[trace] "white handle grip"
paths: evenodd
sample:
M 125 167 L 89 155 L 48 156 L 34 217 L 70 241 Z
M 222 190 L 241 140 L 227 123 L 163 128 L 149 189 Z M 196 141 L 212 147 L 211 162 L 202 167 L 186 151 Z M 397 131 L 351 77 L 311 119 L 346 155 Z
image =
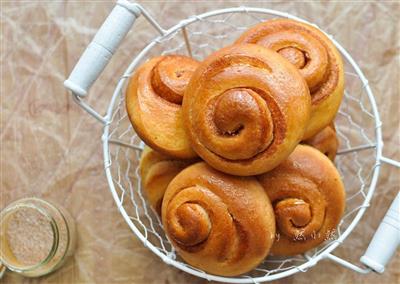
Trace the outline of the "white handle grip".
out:
M 364 256 L 361 257 L 360 261 L 364 264 L 372 269 L 376 272 L 383 273 L 386 265 L 395 252 L 400 243 L 400 193 L 398 193 L 395 199 L 392 203 L 390 207 L 378 228 L 372 239 Z
M 64 86 L 75 94 L 81 96 L 86 96 L 89 89 L 101 73 L 106 66 L 121 42 L 132 26 L 137 17 L 140 15 L 141 11 L 136 4 L 131 3 L 126 0 L 118 0 L 116 5 L 99 30 L 96 34 L 92 41 L 86 49 L 75 66 L 68 79 L 64 82 Z

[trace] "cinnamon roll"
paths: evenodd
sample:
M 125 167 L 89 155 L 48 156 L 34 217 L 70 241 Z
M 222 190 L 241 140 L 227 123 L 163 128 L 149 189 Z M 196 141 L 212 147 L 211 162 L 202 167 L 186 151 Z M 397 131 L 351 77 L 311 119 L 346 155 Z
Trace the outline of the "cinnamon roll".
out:
M 304 140 L 310 138 L 327 126 L 333 119 L 339 108 L 344 91 L 344 70 L 341 56 L 332 42 L 325 34 L 318 29 L 310 25 L 293 20 L 285 19 L 275 19 L 266 21 L 255 26 L 246 31 L 235 43 L 252 43 L 267 47 L 276 51 L 285 58 L 297 68 L 305 79 L 309 87 L 312 98 L 312 109 L 310 121 L 304 136 Z
M 339 146 L 339 142 L 337 138 L 336 131 L 335 127 L 333 123 L 332 123 L 326 127 L 315 135 L 310 138 L 306 140 L 302 141 L 302 143 L 309 145 L 317 149 L 326 155 L 330 160 L 334 161 Z
M 226 173 L 244 176 L 259 174 L 268 171 L 275 167 L 290 154 L 302 138 L 309 120 L 311 103 L 308 88 L 304 80 L 296 68 L 275 52 L 258 45 L 244 44 L 224 48 L 211 55 L 196 69 L 186 89 L 183 101 L 183 119 L 193 148 L 201 158 L 213 167 Z
M 273 211 L 269 200 L 264 190 L 255 177 L 238 177 L 225 174 L 213 169 L 204 162 L 200 162 L 190 166 L 179 173 L 170 183 L 165 193 L 162 208 L 162 218 L 165 231 L 177 251 L 186 262 L 206 272 L 218 275 L 231 276 L 242 274 L 254 268 L 266 257 L 273 242 L 275 231 L 275 221 Z
M 126 105 L 129 118 L 136 132 L 143 141 L 154 149 L 169 156 L 184 159 L 196 157 L 196 153 L 192 150 L 187 136 L 183 127 L 181 108 L 182 98 L 186 87 L 192 74 L 198 65 L 198 62 L 191 58 L 179 55 L 170 55 L 166 56 L 159 56 L 148 61 L 139 68 L 130 80 L 126 94 Z
M 284 256 L 301 254 L 336 236 L 336 229 L 344 212 L 345 204 L 345 194 L 344 187 L 339 174 L 332 162 L 318 150 L 306 145 L 299 145 L 286 160 L 273 170 L 258 177 L 260 182 L 266 191 L 273 205 L 276 221 L 277 235 L 270 254 Z
M 142 186 L 144 193 L 149 203 L 156 211 L 161 216 L 161 207 L 164 194 L 167 187 L 171 180 L 182 170 L 195 161 L 187 160 L 178 160 L 160 153 L 147 146 L 144 149 L 141 157 L 139 166 Z

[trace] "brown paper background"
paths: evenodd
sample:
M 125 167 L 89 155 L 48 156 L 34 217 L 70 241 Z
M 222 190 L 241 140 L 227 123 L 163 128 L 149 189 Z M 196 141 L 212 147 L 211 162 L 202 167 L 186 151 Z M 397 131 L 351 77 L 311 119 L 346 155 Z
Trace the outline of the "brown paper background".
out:
M 12 201 L 27 196 L 37 196 L 58 202 L 68 209 L 76 220 L 78 231 L 78 247 L 74 256 L 57 272 L 39 279 L 29 280 L 8 272 L 1 282 L 8 283 L 201 283 L 206 282 L 166 265 L 139 242 L 122 219 L 113 201 L 104 175 L 101 142 L 102 126 L 81 110 L 63 87 L 62 83 L 112 7 L 112 1 L 1 1 L 1 134 L 1 192 L 0 209 Z M 275 1 L 253 2 L 215 1 L 140 1 L 164 27 L 170 27 L 183 18 L 217 8 L 244 5 L 276 9 L 289 12 L 313 22 L 333 35 L 353 56 L 365 73 L 375 95 L 383 123 L 384 155 L 399 160 L 399 110 L 400 86 L 399 57 L 400 39 L 399 35 L 400 5 L 395 1 L 337 1 L 319 2 Z M 357 264 L 386 210 L 399 189 L 399 175 L 397 170 L 384 164 L 375 196 L 359 225 L 336 253 Z M 156 32 L 141 17 L 106 70 L 91 90 L 88 101 L 98 110 L 105 111 L 116 82 L 130 60 Z M 299 273 L 279 283 L 398 283 L 400 275 L 400 261 L 398 252 L 383 275 L 372 274 L 361 275 L 343 268 L 328 261 L 322 261 L 306 273 Z

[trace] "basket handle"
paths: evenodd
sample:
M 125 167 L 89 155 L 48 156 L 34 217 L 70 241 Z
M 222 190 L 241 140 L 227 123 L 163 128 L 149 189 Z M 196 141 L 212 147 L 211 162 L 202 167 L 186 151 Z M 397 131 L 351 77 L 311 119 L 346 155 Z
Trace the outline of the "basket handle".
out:
M 400 243 L 400 192 L 399 192 L 386 213 L 372 239 L 364 255 L 359 259 L 362 263 L 378 273 L 383 273 L 386 265 L 395 252 Z M 381 162 L 382 161 L 400 168 L 400 163 L 382 156 Z
M 349 269 L 351 269 L 359 273 L 366 274 L 372 271 L 379 273 L 383 273 L 386 265 L 394 254 L 397 248 L 400 244 L 400 192 L 399 192 L 386 213 L 372 239 L 366 251 L 360 260 L 367 268 L 360 267 L 330 253 L 328 253 L 325 257 Z M 379 160 L 390 165 L 400 168 L 400 162 L 381 156 Z
M 134 22 L 141 12 L 138 5 L 131 3 L 126 0 L 118 0 L 115 6 L 98 31 L 91 42 L 86 49 L 73 69 L 68 79 L 64 82 L 64 86 L 75 94 L 81 97 L 85 97 L 89 89 L 102 72 L 106 66 L 121 42 L 132 26 Z
M 118 0 L 115 6 L 79 59 L 68 78 L 64 83 L 65 87 L 72 92 L 73 97 L 76 103 L 95 118 L 104 124 L 108 124 L 109 120 L 101 115 L 85 102 L 82 98 L 86 97 L 89 89 L 100 75 L 108 63 L 122 41 L 133 25 L 136 19 L 144 12 L 140 5 L 132 3 L 127 0 Z

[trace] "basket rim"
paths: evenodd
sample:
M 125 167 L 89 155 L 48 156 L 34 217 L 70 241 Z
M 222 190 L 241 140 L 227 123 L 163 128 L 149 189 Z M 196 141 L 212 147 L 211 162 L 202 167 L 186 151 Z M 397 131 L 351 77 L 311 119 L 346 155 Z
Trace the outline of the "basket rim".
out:
M 195 276 L 209 280 L 228 283 L 255 283 L 275 280 L 289 276 L 299 272 L 304 272 L 311 267 L 317 264 L 320 260 L 325 258 L 344 241 L 353 230 L 360 220 L 368 206 L 375 190 L 379 175 L 380 169 L 380 161 L 382 157 L 383 142 L 381 128 L 382 124 L 374 96 L 366 78 L 360 68 L 348 52 L 330 35 L 325 32 L 316 25 L 294 15 L 272 9 L 240 6 L 215 10 L 187 18 L 165 31 L 163 35 L 156 37 L 144 48 L 139 53 L 132 61 L 119 81 L 115 89 L 107 110 L 106 116 L 110 122 L 104 125 L 102 139 L 104 164 L 106 176 L 109 186 L 110 191 L 121 214 L 130 228 L 143 244 L 159 257 L 166 263 Z M 304 263 L 296 267 L 280 272 L 271 275 L 267 274 L 259 277 L 226 277 L 209 274 L 184 265 L 180 262 L 175 260 L 164 254 L 151 243 L 145 237 L 134 224 L 125 210 L 116 191 L 111 172 L 111 159 L 109 149 L 109 140 L 108 140 L 112 114 L 116 100 L 122 93 L 121 91 L 125 81 L 137 66 L 142 58 L 161 40 L 170 36 L 182 28 L 195 22 L 214 16 L 231 13 L 247 13 L 247 12 L 272 15 L 284 18 L 292 19 L 312 25 L 326 34 L 332 41 L 338 50 L 353 67 L 362 83 L 370 102 L 375 121 L 375 130 L 376 144 L 375 148 L 376 158 L 371 177 L 371 182 L 369 186 L 368 192 L 360 208 L 350 224 L 340 236 L 316 256 L 310 258 Z

